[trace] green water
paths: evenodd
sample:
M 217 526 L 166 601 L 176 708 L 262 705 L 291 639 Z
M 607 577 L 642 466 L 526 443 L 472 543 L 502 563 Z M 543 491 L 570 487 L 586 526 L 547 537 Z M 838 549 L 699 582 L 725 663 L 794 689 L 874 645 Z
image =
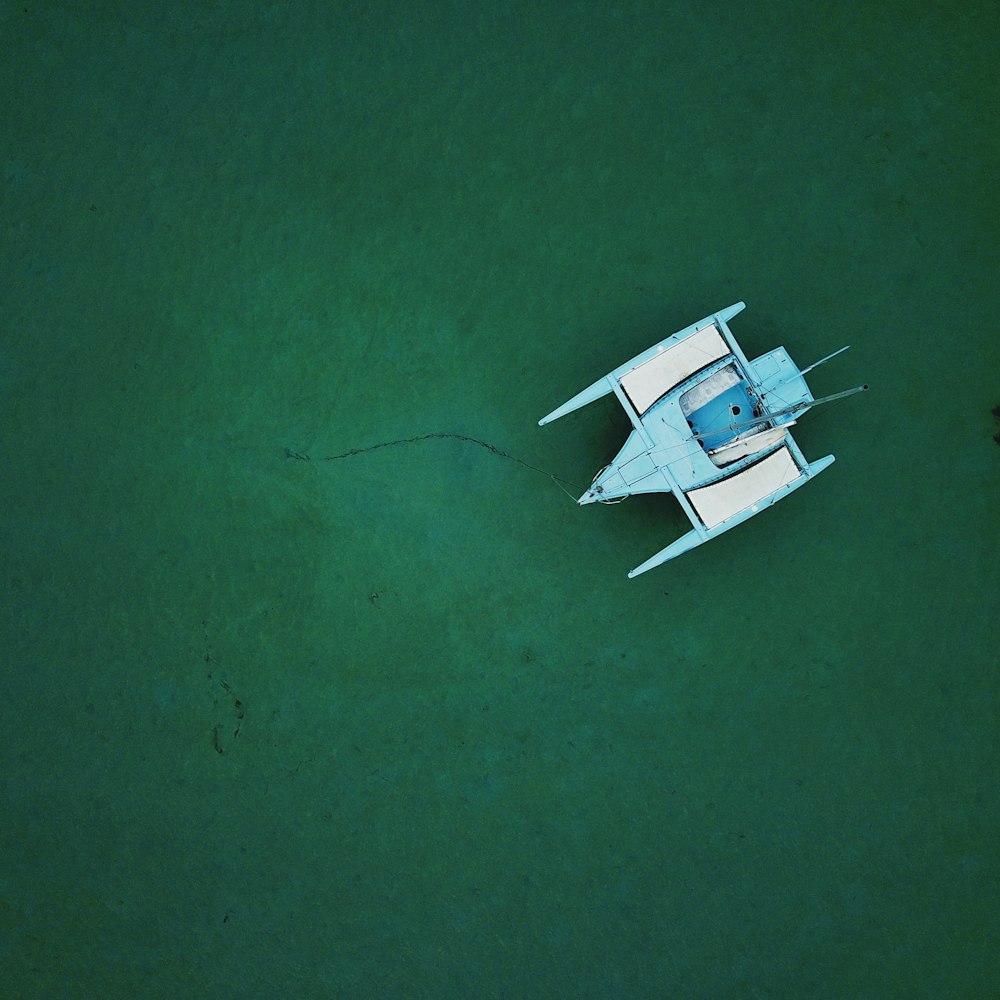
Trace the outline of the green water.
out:
M 1000 351 L 998 344 L 998 8 L 925 3 L 601 4 L 101 2 L 58 6 L 19 0 L 0 9 L 2 214 L 0 290 L 0 996 L 15 998 L 990 998 L 1000 995 L 997 640 Z M 675 330 L 742 298 L 749 304 L 732 328 L 751 357 L 781 344 L 803 365 L 849 343 L 852 349 L 810 377 L 817 394 L 869 381 L 872 391 L 803 418 L 796 437 L 807 457 L 838 456 L 819 480 L 725 537 L 632 582 L 625 573 L 687 529 L 669 497 L 577 509 L 552 480 L 470 441 L 441 436 L 328 461 L 326 456 L 422 434 L 467 435 L 582 487 L 622 444 L 628 422 L 611 399 L 541 429 L 535 421 L 608 370 Z

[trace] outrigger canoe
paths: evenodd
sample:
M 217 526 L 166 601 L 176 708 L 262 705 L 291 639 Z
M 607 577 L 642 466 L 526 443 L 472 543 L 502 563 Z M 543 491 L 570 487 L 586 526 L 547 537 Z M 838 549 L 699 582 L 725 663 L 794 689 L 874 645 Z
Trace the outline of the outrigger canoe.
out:
M 808 463 L 788 430 L 800 415 L 813 406 L 868 390 L 867 384 L 820 398 L 813 398 L 804 375 L 848 348 L 844 347 L 800 371 L 781 346 L 750 362 L 729 330 L 728 322 L 746 307 L 741 301 L 667 337 L 606 375 L 540 420 L 542 426 L 612 392 L 629 416 L 633 429 L 615 459 L 598 473 L 577 504 L 614 503 L 636 493 L 671 492 L 691 521 L 692 529 L 628 573 L 631 579 L 733 528 L 799 488 L 835 462 L 833 454 Z

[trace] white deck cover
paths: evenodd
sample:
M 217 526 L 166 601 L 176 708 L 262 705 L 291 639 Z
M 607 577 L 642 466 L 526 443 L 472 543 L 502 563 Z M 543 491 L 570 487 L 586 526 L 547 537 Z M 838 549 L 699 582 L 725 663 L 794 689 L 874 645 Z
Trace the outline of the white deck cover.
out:
M 645 413 L 659 398 L 700 369 L 729 354 L 730 350 L 714 324 L 698 331 L 621 376 L 619 380 L 639 415 Z
M 712 528 L 730 517 L 760 501 L 779 488 L 799 479 L 800 471 L 788 447 L 782 447 L 770 456 L 725 480 L 687 492 L 686 496 L 707 528 Z

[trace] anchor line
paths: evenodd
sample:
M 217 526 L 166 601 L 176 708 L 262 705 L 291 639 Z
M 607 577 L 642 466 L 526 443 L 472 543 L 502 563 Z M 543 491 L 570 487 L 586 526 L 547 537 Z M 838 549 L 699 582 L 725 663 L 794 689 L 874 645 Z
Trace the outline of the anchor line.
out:
M 433 439 L 451 439 L 475 444 L 500 457 L 505 458 L 551 479 L 565 491 L 563 484 L 582 490 L 578 485 L 554 474 L 531 464 L 488 442 L 469 435 L 447 432 L 434 432 L 407 438 L 390 440 L 359 448 L 354 448 L 339 454 L 323 456 L 323 461 L 337 461 L 383 448 L 412 443 Z M 285 449 L 286 458 L 309 461 L 309 455 Z M 572 495 L 567 493 L 573 499 Z

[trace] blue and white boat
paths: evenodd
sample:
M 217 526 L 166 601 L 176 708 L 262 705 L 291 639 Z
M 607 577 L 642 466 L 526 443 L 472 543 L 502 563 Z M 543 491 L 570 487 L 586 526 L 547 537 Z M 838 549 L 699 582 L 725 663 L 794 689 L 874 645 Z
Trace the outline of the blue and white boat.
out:
M 813 406 L 867 390 L 867 384 L 820 398 L 813 398 L 804 375 L 848 348 L 844 347 L 800 371 L 781 346 L 750 362 L 729 330 L 728 322 L 746 307 L 741 301 L 669 336 L 606 375 L 540 420 L 542 426 L 610 393 L 614 392 L 634 427 L 616 458 L 598 473 L 577 504 L 614 503 L 636 493 L 671 492 L 691 521 L 691 530 L 628 573 L 633 578 L 729 530 L 791 493 L 834 463 L 833 454 L 808 463 L 789 432 L 797 417 Z

